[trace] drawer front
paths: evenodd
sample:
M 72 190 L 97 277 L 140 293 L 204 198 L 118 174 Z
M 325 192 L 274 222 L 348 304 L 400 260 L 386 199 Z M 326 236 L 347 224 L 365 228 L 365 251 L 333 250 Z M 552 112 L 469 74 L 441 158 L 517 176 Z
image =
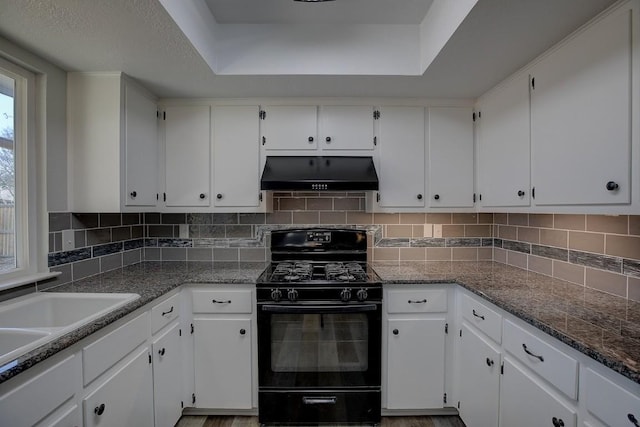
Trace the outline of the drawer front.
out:
M 252 291 L 246 290 L 192 290 L 192 304 L 194 313 L 252 313 L 253 309 Z
M 578 362 L 555 347 L 544 342 L 522 328 L 505 319 L 503 333 L 504 348 L 533 371 L 553 385 L 564 394 L 573 399 L 577 399 L 577 384 Z
M 153 307 L 151 311 L 151 315 L 152 333 L 154 334 L 173 320 L 179 318 L 180 302 L 180 293 L 173 296 Z
M 471 324 L 473 325 L 497 343 L 501 343 L 502 339 L 502 316 L 485 305 L 476 301 L 476 300 L 467 295 L 462 295 L 461 308 L 463 318 Z
M 589 369 L 585 371 L 586 391 L 586 407 L 589 412 L 609 426 L 623 426 L 634 427 L 633 420 L 640 424 L 640 396 L 633 394 L 617 385 L 613 382 Z
M 77 357 L 72 356 L 55 365 L 6 394 L 0 397 L 0 425 L 13 427 L 32 426 L 61 405 L 75 394 L 75 389 L 79 372 L 76 368 Z
M 149 331 L 149 314 L 146 312 L 99 339 L 83 348 L 83 383 L 85 386 L 91 382 L 108 369 L 127 355 L 147 339 Z
M 443 289 L 425 289 L 423 290 L 393 290 L 388 292 L 386 305 L 388 313 L 418 313 L 447 312 L 447 291 Z

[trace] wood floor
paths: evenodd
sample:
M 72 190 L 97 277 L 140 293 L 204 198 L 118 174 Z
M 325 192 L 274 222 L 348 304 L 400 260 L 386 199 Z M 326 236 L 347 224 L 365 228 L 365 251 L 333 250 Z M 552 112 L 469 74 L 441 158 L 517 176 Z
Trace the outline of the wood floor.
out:
M 229 416 L 183 416 L 175 427 L 259 427 L 258 417 Z M 465 427 L 464 423 L 456 416 L 440 416 L 428 417 L 383 417 L 381 427 Z

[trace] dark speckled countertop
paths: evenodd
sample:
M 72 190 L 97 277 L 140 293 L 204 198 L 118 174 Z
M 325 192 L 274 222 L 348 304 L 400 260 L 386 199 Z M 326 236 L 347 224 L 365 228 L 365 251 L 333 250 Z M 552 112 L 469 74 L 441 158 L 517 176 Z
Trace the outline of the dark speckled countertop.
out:
M 627 300 L 549 277 L 493 262 L 379 262 L 372 265 L 386 284 L 435 283 L 450 282 L 457 283 L 474 293 L 636 382 L 640 384 L 640 303 Z M 144 262 L 139 264 L 112 271 L 58 287 L 55 292 L 110 292 L 139 293 L 141 298 L 99 319 L 21 357 L 16 366 L 0 373 L 0 384 L 12 377 L 183 284 L 193 283 L 226 284 L 253 284 L 265 267 L 266 263 Z
M 635 382 L 640 384 L 640 303 L 628 300 L 557 279 L 494 262 L 453 262 L 444 261 L 440 262 L 381 262 L 372 264 L 385 283 L 429 283 L 454 282 L 592 358 Z

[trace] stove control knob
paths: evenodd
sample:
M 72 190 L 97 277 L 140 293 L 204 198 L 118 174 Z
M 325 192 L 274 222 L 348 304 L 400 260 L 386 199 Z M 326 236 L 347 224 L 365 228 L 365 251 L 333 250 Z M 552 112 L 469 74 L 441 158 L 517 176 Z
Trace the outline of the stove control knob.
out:
M 365 302 L 368 297 L 368 293 L 366 289 L 363 288 L 357 291 L 357 297 L 358 301 L 363 302 L 364 300 Z
M 289 289 L 287 293 L 288 300 L 292 302 L 296 302 L 298 298 L 298 291 L 294 289 Z
M 340 297 L 343 302 L 347 302 L 351 300 L 352 292 L 353 291 L 349 288 L 346 288 L 342 290 L 340 294 Z
M 281 300 L 282 296 L 282 292 L 281 290 L 276 288 L 271 290 L 271 298 L 274 302 L 278 302 Z

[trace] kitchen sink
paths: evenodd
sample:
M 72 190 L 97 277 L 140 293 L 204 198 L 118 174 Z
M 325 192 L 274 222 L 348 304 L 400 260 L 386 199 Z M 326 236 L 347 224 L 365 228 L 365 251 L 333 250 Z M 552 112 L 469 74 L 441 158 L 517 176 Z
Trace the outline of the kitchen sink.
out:
M 52 293 L 38 292 L 0 303 L 0 366 L 34 349 L 94 320 L 139 298 L 139 294 L 105 293 Z

